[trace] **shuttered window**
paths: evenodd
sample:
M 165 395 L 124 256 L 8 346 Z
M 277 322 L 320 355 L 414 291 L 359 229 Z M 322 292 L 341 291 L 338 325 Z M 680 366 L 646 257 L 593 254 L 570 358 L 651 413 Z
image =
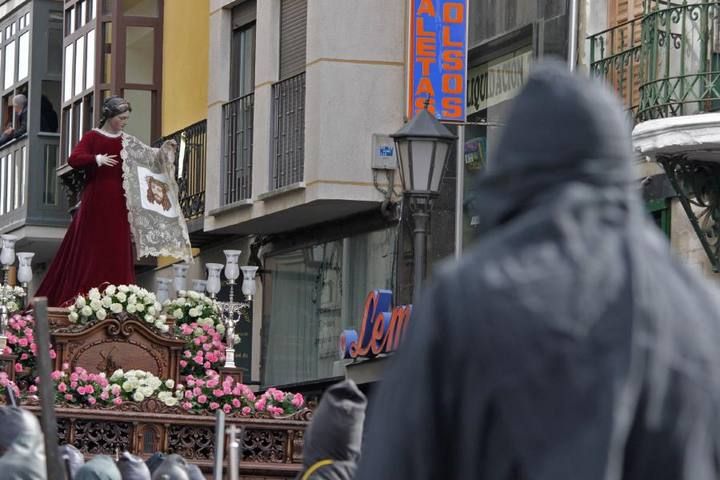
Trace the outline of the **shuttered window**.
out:
M 307 0 L 282 0 L 280 22 L 280 81 L 284 80 L 304 72 L 306 63 L 306 42 L 307 20 Z
M 614 55 L 640 46 L 642 38 L 641 20 L 643 15 L 643 0 L 610 0 L 608 4 L 609 8 L 609 25 L 616 28 L 609 40 L 608 46 Z M 639 57 L 632 57 L 629 64 L 619 65 L 609 79 L 623 99 L 627 106 L 634 109 L 638 106 L 640 99 L 639 90 L 641 83 L 641 67 Z
M 230 98 L 234 99 L 252 93 L 254 89 L 255 43 L 256 0 L 248 0 L 232 9 L 232 25 L 233 29 L 231 45 L 230 80 Z

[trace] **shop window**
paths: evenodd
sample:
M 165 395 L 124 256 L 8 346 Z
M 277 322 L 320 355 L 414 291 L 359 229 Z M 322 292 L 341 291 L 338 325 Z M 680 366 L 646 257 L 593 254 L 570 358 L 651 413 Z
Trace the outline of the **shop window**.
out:
M 269 257 L 264 266 L 270 273 L 264 278 L 263 307 L 265 318 L 263 322 L 262 383 L 267 386 L 330 378 L 338 358 L 337 343 L 342 330 L 359 328 L 366 296 L 372 289 L 392 289 L 396 239 L 396 230 L 391 228 L 328 242 Z
M 159 9 L 158 0 L 122 0 L 121 5 L 122 15 L 126 16 L 158 17 Z

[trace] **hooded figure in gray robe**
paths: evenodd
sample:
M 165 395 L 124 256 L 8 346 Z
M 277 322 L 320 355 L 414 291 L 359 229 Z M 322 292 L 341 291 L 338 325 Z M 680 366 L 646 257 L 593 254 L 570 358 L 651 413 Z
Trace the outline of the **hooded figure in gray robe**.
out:
M 0 479 L 27 480 L 43 480 L 47 479 L 43 435 L 37 418 L 29 412 L 18 407 L 0 407 Z
M 449 264 L 436 273 L 410 321 L 408 336 L 371 402 L 371 416 L 357 479 L 602 480 L 708 480 L 720 478 L 720 295 L 713 284 L 682 266 L 671 254 L 667 240 L 647 219 L 633 172 L 629 124 L 616 97 L 597 82 L 569 74 L 565 66 L 550 64 L 538 67 L 514 103 L 496 151 L 476 187 L 475 200 L 481 235 L 458 263 Z

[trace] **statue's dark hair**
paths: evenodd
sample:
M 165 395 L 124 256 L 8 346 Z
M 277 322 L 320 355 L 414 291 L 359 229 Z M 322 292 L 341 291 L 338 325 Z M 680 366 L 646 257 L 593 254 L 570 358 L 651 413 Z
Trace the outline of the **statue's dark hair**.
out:
M 120 96 L 111 96 L 104 100 L 102 107 L 101 115 L 99 123 L 99 127 L 102 127 L 109 119 L 126 112 L 131 112 L 132 110 L 130 103 Z

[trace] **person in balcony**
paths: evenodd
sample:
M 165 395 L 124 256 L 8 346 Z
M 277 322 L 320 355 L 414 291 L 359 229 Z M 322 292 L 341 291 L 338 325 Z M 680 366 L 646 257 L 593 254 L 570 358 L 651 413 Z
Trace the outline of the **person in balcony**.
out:
M 14 126 L 11 122 L 0 136 L 0 145 L 3 145 L 14 139 L 19 138 L 27 132 L 27 99 L 25 95 L 19 94 L 13 97 L 12 102 L 12 106 L 15 118 Z
M 84 169 L 86 176 L 86 184 L 82 194 L 80 207 L 74 216 L 63 241 L 36 294 L 37 297 L 46 296 L 50 306 L 60 306 L 92 288 L 107 283 L 115 285 L 135 283 L 133 251 L 122 164 L 130 138 L 136 144 L 141 142 L 123 132 L 130 118 L 131 106 L 126 100 L 118 96 L 111 96 L 104 101 L 99 126 L 85 133 L 68 158 L 68 164 L 77 169 Z M 168 155 L 174 156 L 176 145 L 173 139 L 165 142 L 161 148 L 171 151 Z M 151 148 L 141 144 L 140 147 Z

